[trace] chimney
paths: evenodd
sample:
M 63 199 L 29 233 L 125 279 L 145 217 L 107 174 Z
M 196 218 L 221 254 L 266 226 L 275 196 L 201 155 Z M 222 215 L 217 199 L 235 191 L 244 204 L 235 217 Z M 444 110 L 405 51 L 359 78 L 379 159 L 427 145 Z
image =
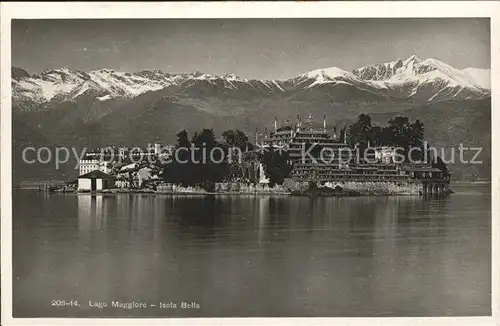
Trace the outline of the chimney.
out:
M 323 132 L 327 133 L 326 132 L 326 115 L 324 115 L 323 124 Z
M 277 124 L 277 119 L 275 116 L 274 121 L 274 128 L 276 132 L 278 127 Z

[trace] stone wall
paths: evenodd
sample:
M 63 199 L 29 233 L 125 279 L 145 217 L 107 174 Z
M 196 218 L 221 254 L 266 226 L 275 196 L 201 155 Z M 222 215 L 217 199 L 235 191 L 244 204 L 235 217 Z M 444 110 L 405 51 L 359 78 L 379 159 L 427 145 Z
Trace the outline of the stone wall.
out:
M 342 181 L 338 182 L 331 182 L 324 184 L 327 186 L 333 188 L 338 186 L 345 190 L 355 191 L 360 193 L 362 195 L 419 195 L 423 194 L 423 187 L 421 183 L 408 181 L 383 181 L 371 182 L 349 181 Z M 298 181 L 290 179 L 285 179 L 284 186 L 291 191 L 308 189 L 306 188 L 309 186 L 308 182 Z
M 215 183 L 215 193 L 240 194 L 288 194 L 291 192 L 283 186 L 275 185 L 274 187 L 270 187 L 266 184 L 259 184 L 235 183 Z
M 415 182 L 400 181 L 398 182 L 392 181 L 364 182 L 353 182 L 349 182 L 328 184 L 328 186 L 333 187 L 333 188 L 338 185 L 344 189 L 349 190 L 357 191 L 362 195 L 421 195 L 423 192 L 423 188 L 421 183 Z
M 304 181 L 300 181 L 294 180 L 290 178 L 286 178 L 283 183 L 283 187 L 284 187 L 291 191 L 302 191 L 308 188 L 309 186 L 309 182 Z
M 345 190 L 355 191 L 363 195 L 419 195 L 423 194 L 423 188 L 422 184 L 418 182 L 400 181 L 387 181 L 369 182 L 348 181 L 344 182 L 332 182 L 324 185 L 333 188 L 338 186 Z M 266 184 L 228 183 L 216 183 L 214 193 L 217 194 L 278 194 L 282 195 L 289 194 L 293 191 L 306 190 L 309 186 L 309 182 L 297 181 L 290 179 L 285 179 L 283 186 L 277 185 L 271 188 Z M 205 190 L 201 188 L 179 186 L 174 184 L 165 184 L 157 187 L 157 193 L 187 194 L 210 194 Z
M 268 185 L 240 183 L 216 183 L 215 188 L 213 193 L 218 194 L 289 194 L 290 192 L 287 188 L 277 185 L 273 187 L 269 187 Z M 172 184 L 165 184 L 157 186 L 157 193 L 167 193 L 180 194 L 184 193 L 189 194 L 207 194 L 211 193 L 201 188 L 188 187 Z
M 180 194 L 184 193 L 188 194 L 192 194 L 207 193 L 204 189 L 200 188 L 191 187 L 187 186 L 187 187 L 179 185 L 171 184 L 163 184 L 165 185 L 161 185 L 157 186 L 156 192 L 161 193 L 167 193 Z

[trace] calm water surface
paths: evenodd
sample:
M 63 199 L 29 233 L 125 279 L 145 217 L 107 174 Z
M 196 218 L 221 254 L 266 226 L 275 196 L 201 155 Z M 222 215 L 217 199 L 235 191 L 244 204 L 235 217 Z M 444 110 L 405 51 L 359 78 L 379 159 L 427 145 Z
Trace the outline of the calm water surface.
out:
M 156 195 L 45 195 L 32 191 L 15 191 L 13 195 L 13 267 L 14 317 L 167 316 L 235 317 L 382 316 L 491 315 L 491 208 L 490 185 L 458 185 L 453 188 L 457 193 L 444 199 L 426 199 L 419 197 L 300 198 L 282 197 L 173 197 Z M 134 301 L 157 305 L 143 309 L 110 308 L 112 301 Z M 80 307 L 52 307 L 52 300 L 78 300 Z M 89 300 L 108 303 L 108 307 L 101 309 L 89 307 Z M 182 301 L 199 304 L 199 309 L 180 309 Z M 177 304 L 177 309 L 158 308 L 160 302 Z

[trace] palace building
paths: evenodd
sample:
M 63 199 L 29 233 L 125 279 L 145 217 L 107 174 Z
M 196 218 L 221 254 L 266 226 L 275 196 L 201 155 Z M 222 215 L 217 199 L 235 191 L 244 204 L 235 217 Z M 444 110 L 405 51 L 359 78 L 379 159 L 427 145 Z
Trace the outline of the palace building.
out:
M 279 127 L 276 119 L 274 123 L 274 130 L 269 135 L 265 134 L 263 138 L 257 142 L 259 146 L 267 149 L 287 151 L 289 158 L 289 162 L 293 167 L 290 177 L 296 179 L 307 179 L 312 178 L 320 180 L 329 180 L 334 175 L 348 171 L 350 159 L 353 155 L 353 151 L 345 142 L 341 142 L 337 137 L 335 133 L 331 136 L 327 133 L 326 117 L 324 117 L 322 129 L 314 129 L 310 116 L 309 126 L 304 126 L 300 115 L 297 115 L 297 120 L 296 125 Z
M 303 124 L 300 115 L 297 115 L 296 124 L 279 127 L 276 118 L 274 122 L 274 130 L 269 133 L 265 132 L 260 138 L 256 135 L 256 146 L 269 150 L 282 151 L 287 151 L 292 170 L 288 178 L 298 181 L 314 181 L 322 184 L 339 182 L 354 181 L 369 182 L 388 181 L 397 182 L 414 180 L 425 184 L 429 183 L 434 187 L 446 188 L 450 178 L 442 171 L 432 167 L 426 163 L 395 163 L 396 149 L 392 147 L 369 147 L 368 151 L 360 154 L 357 147 L 352 148 L 347 144 L 345 135 L 339 139 L 335 133 L 335 127 L 331 137 L 327 130 L 326 116 L 324 117 L 322 128 L 313 128 L 310 115 L 308 125 Z

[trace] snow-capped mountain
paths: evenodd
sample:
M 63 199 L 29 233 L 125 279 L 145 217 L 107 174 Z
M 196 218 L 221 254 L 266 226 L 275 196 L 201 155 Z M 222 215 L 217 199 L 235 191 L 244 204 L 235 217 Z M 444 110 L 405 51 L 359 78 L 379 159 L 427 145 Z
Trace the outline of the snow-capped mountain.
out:
M 364 80 L 353 74 L 342 69 L 335 67 L 330 67 L 328 68 L 312 70 L 292 79 L 296 86 L 308 88 L 314 87 L 320 85 L 329 84 L 333 85 L 341 83 L 355 85 L 362 87 L 369 84 Z
M 21 107 L 52 103 L 58 103 L 75 100 L 84 95 L 102 102 L 116 98 L 131 99 L 148 92 L 154 92 L 174 86 L 187 90 L 189 94 L 207 94 L 211 96 L 225 95 L 238 96 L 237 92 L 242 92 L 243 96 L 268 96 L 273 93 L 290 94 L 306 90 L 317 89 L 328 93 L 332 100 L 346 102 L 346 97 L 354 97 L 360 94 L 372 94 L 377 99 L 382 98 L 401 101 L 406 100 L 428 102 L 438 102 L 446 100 L 479 99 L 489 95 L 489 70 L 468 68 L 461 71 L 435 59 L 421 60 L 414 55 L 404 60 L 365 66 L 350 72 L 334 67 L 313 70 L 287 80 L 248 80 L 229 73 L 220 77 L 200 72 L 172 74 L 156 70 L 151 71 L 147 70 L 133 73 L 104 69 L 87 72 L 73 71 L 66 68 L 44 71 L 40 74 L 31 76 L 22 69 L 13 68 L 12 81 L 14 103 Z
M 382 124 L 395 115 L 402 115 L 421 120 L 425 126 L 427 139 L 433 144 L 451 144 L 459 139 L 472 144 L 489 144 L 491 120 L 491 97 L 489 87 L 490 74 L 488 70 L 470 68 L 459 70 L 435 59 L 421 60 L 414 56 L 407 59 L 362 67 L 351 72 L 335 67 L 312 70 L 284 80 L 254 80 L 242 78 L 232 74 L 217 76 L 201 72 L 185 73 L 171 73 L 158 70 L 147 70 L 136 72 L 123 72 L 107 69 L 84 72 L 64 68 L 44 71 L 34 76 L 19 68 L 12 67 L 13 121 L 13 139 L 19 146 L 38 140 L 63 146 L 98 147 L 113 144 L 146 144 L 159 138 L 166 143 L 176 143 L 176 132 L 185 129 L 192 133 L 203 128 L 211 128 L 218 133 L 230 129 L 239 129 L 249 133 L 273 127 L 275 116 L 280 121 L 293 120 L 298 113 L 320 119 L 326 115 L 329 127 L 345 125 L 355 120 L 360 113 L 370 114 L 375 122 Z
M 465 74 L 466 74 L 478 85 L 486 89 L 491 89 L 491 73 L 490 69 L 470 68 L 466 68 L 462 70 Z
M 70 92 L 87 79 L 88 75 L 84 73 L 71 71 L 65 68 L 54 70 L 44 71 L 39 75 L 18 77 L 13 74 L 12 86 L 14 101 L 25 98 L 31 100 L 36 103 L 42 103 L 48 101 L 59 94 L 69 93 Z
M 418 80 L 422 81 L 429 80 L 433 80 L 440 78 L 465 86 L 476 88 L 480 87 L 466 71 L 461 71 L 450 66 L 438 60 L 431 58 L 421 60 L 414 55 L 404 60 L 399 59 L 396 61 L 373 65 L 364 66 L 353 71 L 355 75 L 365 80 L 377 81 L 394 82 L 412 80 Z
M 477 82 L 469 73 L 454 68 L 438 60 L 431 58 L 420 60 L 417 56 L 412 56 L 407 59 L 362 67 L 354 70 L 353 74 L 381 89 L 385 89 L 397 97 L 407 97 L 411 99 L 433 102 L 453 99 L 457 100 L 464 99 L 475 99 L 482 98 L 489 95 L 489 91 L 484 85 L 486 84 Z
M 66 68 L 44 71 L 40 74 L 31 76 L 22 69 L 15 67 L 12 80 L 13 96 L 15 102 L 29 101 L 38 104 L 47 103 L 52 101 L 61 102 L 74 100 L 83 95 L 91 95 L 100 101 L 104 101 L 116 98 L 133 98 L 150 91 L 157 91 L 172 86 L 184 85 L 186 89 L 200 83 L 232 90 L 237 90 L 243 85 L 253 88 L 261 87 L 269 91 L 283 91 L 279 83 L 275 81 L 261 81 L 244 79 L 232 74 L 227 74 L 223 76 L 217 76 L 199 72 L 174 74 L 166 73 L 159 70 L 149 71 L 142 71 L 134 73 L 122 72 L 109 69 L 94 70 L 88 73 L 77 71 L 72 71 Z
M 148 91 L 152 91 L 159 90 L 170 85 L 183 76 L 173 76 L 156 71 L 152 72 L 125 73 L 107 69 L 96 70 L 88 73 L 76 71 L 72 71 L 66 68 L 44 71 L 41 74 L 17 79 L 13 78 L 13 82 L 14 98 L 18 97 L 28 97 L 33 101 L 39 103 L 48 102 L 55 99 L 61 101 L 74 99 L 79 96 L 88 92 L 93 92 L 99 100 L 119 97 L 132 98 Z

